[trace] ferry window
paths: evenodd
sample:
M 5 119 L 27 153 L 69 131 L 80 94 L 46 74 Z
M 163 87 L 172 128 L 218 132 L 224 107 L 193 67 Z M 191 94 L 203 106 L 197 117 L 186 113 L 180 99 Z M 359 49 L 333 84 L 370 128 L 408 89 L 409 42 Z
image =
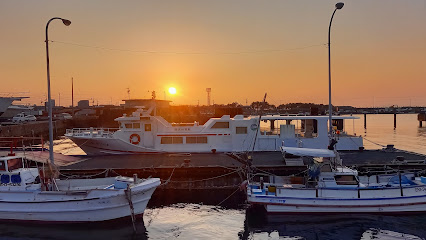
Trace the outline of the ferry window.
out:
M 133 128 L 139 129 L 140 127 L 140 123 L 133 123 Z
M 2 160 L 0 163 L 0 170 L 3 170 L 4 172 L 5 168 L 5 164 Z
M 229 122 L 217 122 L 210 128 L 229 128 Z
M 161 140 L 161 144 L 172 144 L 173 142 L 172 137 L 162 137 Z
M 162 137 L 161 140 L 161 144 L 183 144 L 183 137 Z
M 339 185 L 357 185 L 358 183 L 354 175 L 337 175 L 336 177 L 335 175 L 336 184 Z
M 173 144 L 183 144 L 183 137 L 173 137 Z
M 247 134 L 247 127 L 236 127 L 236 134 Z
M 132 128 L 132 124 L 131 123 L 127 123 L 126 125 L 125 123 L 125 128 L 131 129 Z
M 151 124 L 145 124 L 145 131 L 151 131 Z
M 197 143 L 207 143 L 207 137 L 197 137 Z
M 186 143 L 189 144 L 202 144 L 207 143 L 207 137 L 186 137 Z

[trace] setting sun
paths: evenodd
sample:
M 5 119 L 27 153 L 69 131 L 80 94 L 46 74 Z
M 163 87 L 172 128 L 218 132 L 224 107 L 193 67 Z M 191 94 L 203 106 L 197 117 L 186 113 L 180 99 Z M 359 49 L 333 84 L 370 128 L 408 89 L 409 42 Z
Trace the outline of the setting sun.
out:
M 168 91 L 169 91 L 170 94 L 176 94 L 177 90 L 176 92 L 176 88 L 172 87 L 170 87 Z

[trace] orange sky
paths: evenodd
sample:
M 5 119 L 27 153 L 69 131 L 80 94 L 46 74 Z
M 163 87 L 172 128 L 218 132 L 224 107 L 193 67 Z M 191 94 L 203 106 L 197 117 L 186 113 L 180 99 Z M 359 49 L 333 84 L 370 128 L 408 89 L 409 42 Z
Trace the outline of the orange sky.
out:
M 52 95 L 57 101 L 61 93 L 61 105 L 71 105 L 71 76 L 75 82 L 75 103 L 82 99 L 92 99 L 100 104 L 118 103 L 127 97 L 127 87 L 131 98 L 147 98 L 154 89 L 157 93 L 157 98 L 171 100 L 176 104 L 206 104 L 206 88 L 212 88 L 212 99 L 216 103 L 246 102 L 261 101 L 265 92 L 269 93 L 266 101 L 277 105 L 290 102 L 303 102 L 328 103 L 327 32 L 335 1 L 260 0 L 208 1 L 193 0 L 125 1 L 87 0 L 59 1 L 15 1 L 0 1 L 0 28 L 2 32 L 0 39 L 0 78 L 3 84 L 1 92 L 22 92 L 31 97 L 23 103 L 38 103 L 44 100 L 47 92 L 45 47 L 44 42 L 45 26 L 50 17 L 63 17 L 71 20 L 72 24 L 68 27 L 56 20 L 49 25 L 50 45 Z M 426 106 L 426 0 L 353 0 L 345 2 L 344 8 L 336 13 L 332 28 L 332 63 L 333 101 L 334 105 L 373 106 L 401 105 Z M 166 91 L 171 86 L 176 87 L 178 94 L 171 96 Z

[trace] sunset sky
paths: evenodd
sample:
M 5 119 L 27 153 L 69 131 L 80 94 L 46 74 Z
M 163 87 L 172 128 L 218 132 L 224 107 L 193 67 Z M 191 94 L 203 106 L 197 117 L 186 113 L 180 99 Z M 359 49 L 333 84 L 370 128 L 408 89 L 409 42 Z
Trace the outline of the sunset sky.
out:
M 52 97 L 65 106 L 71 105 L 71 78 L 74 78 L 75 105 L 81 99 L 91 99 L 97 104 L 117 104 L 128 98 L 127 87 L 131 98 L 149 98 L 152 91 L 156 91 L 158 99 L 172 100 L 174 104 L 206 104 L 206 88 L 212 88 L 212 101 L 221 104 L 236 102 L 243 104 L 262 100 L 264 94 L 268 93 L 267 102 L 277 105 L 292 102 L 328 103 L 328 59 L 327 42 L 328 26 L 336 1 L 314 0 L 227 0 L 188 0 L 124 1 L 102 0 L 44 1 L 0 0 L 0 65 L 1 93 L 19 92 L 30 97 L 22 103 L 39 104 L 47 98 L 46 72 L 45 27 L 48 20 L 53 17 L 61 17 L 71 20 L 72 24 L 67 27 L 57 20 L 53 21 L 49 27 L 52 90 Z M 373 106 L 426 106 L 426 0 L 347 0 L 343 9 L 337 11 L 332 25 L 332 73 L 333 101 L 334 105 Z M 168 93 L 169 87 L 175 87 L 178 92 L 173 96 Z

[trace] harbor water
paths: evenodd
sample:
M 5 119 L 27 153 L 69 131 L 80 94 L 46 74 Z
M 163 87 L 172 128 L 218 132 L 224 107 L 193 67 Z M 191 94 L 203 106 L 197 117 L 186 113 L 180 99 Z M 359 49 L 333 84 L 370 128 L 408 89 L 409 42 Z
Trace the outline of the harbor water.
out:
M 132 223 L 123 223 L 100 225 L 54 226 L 4 222 L 0 224 L 0 239 L 261 239 L 313 239 L 317 240 L 328 239 L 426 239 L 426 214 L 390 216 L 386 215 L 355 215 L 351 214 L 333 215 L 276 215 L 268 216 L 261 211 L 254 209 L 247 209 L 245 204 L 237 206 L 226 206 L 226 202 L 221 206 L 205 205 L 201 203 L 180 203 L 163 206 L 152 206 L 145 211 L 142 222 L 137 223 L 137 234 L 133 233 Z M 398 149 L 426 154 L 426 127 L 420 128 L 416 114 L 397 115 L 397 125 L 395 129 L 393 115 L 386 115 L 367 115 L 367 128 L 364 130 L 364 115 L 359 115 L 360 119 L 348 121 L 345 130 L 350 134 L 354 134 L 365 137 L 364 143 L 366 149 L 380 149 L 391 143 Z M 54 151 L 70 154 L 75 154 L 81 152 L 67 141 L 60 141 Z

